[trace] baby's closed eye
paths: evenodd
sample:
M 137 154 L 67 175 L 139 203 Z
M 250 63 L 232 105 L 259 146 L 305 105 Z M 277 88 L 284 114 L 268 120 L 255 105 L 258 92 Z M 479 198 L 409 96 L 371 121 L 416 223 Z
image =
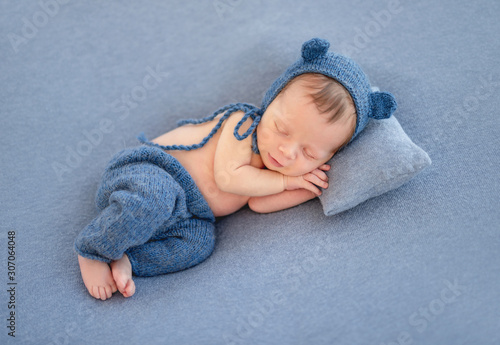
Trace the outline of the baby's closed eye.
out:
M 275 127 L 278 132 L 279 133 L 285 136 L 288 136 L 288 133 L 284 126 L 280 124 L 277 123 L 279 122 L 274 121 Z

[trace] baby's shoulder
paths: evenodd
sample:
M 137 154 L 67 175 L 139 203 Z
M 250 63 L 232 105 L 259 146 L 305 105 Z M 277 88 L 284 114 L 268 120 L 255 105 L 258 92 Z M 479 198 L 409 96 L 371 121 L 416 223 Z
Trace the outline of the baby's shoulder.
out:
M 237 110 L 229 115 L 229 116 L 224 123 L 224 125 L 230 128 L 236 128 L 236 127 L 241 121 L 245 115 L 245 113 L 241 110 Z M 243 123 L 242 122 L 240 128 L 246 130 L 251 126 L 252 122 L 249 116 Z

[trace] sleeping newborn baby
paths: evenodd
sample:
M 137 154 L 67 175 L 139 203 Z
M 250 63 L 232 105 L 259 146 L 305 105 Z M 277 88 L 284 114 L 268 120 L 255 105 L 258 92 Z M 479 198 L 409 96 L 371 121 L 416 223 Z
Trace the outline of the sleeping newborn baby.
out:
M 144 145 L 119 152 L 108 165 L 103 175 L 96 199 L 100 214 L 78 235 L 75 244 L 83 281 L 90 294 L 97 299 L 105 300 L 118 290 L 125 298 L 134 295 L 135 286 L 132 276 L 153 276 L 182 270 L 200 263 L 212 253 L 215 242 L 215 217 L 228 215 L 248 204 L 251 210 L 261 213 L 272 212 L 296 206 L 321 194 L 321 188 L 328 188 L 328 179 L 325 173 L 330 167 L 327 163 L 335 153 L 355 138 L 363 129 L 370 118 L 381 119 L 390 117 L 396 108 L 394 97 L 389 93 L 371 91 L 368 79 L 357 64 L 349 58 L 328 51 L 328 41 L 316 38 L 303 43 L 301 58 L 287 69 L 272 85 L 266 94 L 260 109 L 248 104 L 240 103 L 227 105 L 205 119 L 183 121 L 181 126 L 151 141 L 140 138 Z

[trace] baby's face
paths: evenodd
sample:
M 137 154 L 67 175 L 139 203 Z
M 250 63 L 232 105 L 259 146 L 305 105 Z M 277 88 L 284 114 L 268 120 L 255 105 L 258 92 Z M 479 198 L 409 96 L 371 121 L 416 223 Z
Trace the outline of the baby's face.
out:
M 328 123 L 328 115 L 320 113 L 313 101 L 309 90 L 298 81 L 290 85 L 285 92 L 281 92 L 267 108 L 257 128 L 258 146 L 263 162 L 267 168 L 289 176 L 299 176 L 312 171 L 328 161 L 348 138 L 351 132 L 353 116 L 347 116 L 333 123 Z

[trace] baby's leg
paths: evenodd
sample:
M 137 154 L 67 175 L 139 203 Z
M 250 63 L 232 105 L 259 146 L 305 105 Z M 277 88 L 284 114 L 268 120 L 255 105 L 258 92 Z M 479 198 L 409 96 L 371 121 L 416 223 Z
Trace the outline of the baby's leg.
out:
M 139 246 L 130 249 L 126 252 L 129 260 L 132 265 L 134 274 L 138 276 L 152 276 L 175 272 L 191 267 L 205 260 L 212 253 L 215 243 L 215 226 L 213 222 L 200 219 L 187 219 L 174 225 L 173 229 L 167 230 L 161 239 L 156 239 Z
M 110 264 L 113 278 L 117 288 L 124 297 L 131 297 L 135 292 L 135 284 L 132 278 L 132 267 L 127 255 L 125 253 L 122 258 L 113 262 Z
M 110 267 L 107 263 L 101 261 L 89 259 L 78 255 L 78 259 L 83 280 L 86 287 L 89 292 L 94 298 L 104 300 L 111 297 L 113 293 L 117 291 L 117 287 L 113 278 Z
M 101 258 L 110 263 L 111 267 L 90 261 L 91 265 L 84 259 L 80 265 L 85 284 L 94 297 L 104 299 L 109 298 L 110 294 L 118 289 L 127 297 L 136 292 L 131 272 L 139 276 L 149 276 L 173 272 L 190 267 L 204 260 L 212 252 L 214 244 L 214 222 L 213 215 L 206 203 L 198 199 L 194 183 L 176 160 L 161 150 L 144 147 L 122 151 L 109 165 L 103 176 L 96 200 L 100 213 L 78 236 L 75 241 L 75 249 L 80 256 Z M 182 223 L 186 218 L 195 217 Z M 207 225 L 197 225 L 206 221 Z
M 149 241 L 159 227 L 168 222 L 172 218 L 176 220 L 177 216 L 172 217 L 172 212 L 177 201 L 177 195 L 184 193 L 178 183 L 163 169 L 147 162 L 136 163 L 132 160 L 134 151 L 129 149 L 131 160 L 130 164 L 114 163 L 106 171 L 101 182 L 97 197 L 97 203 L 101 212 L 90 224 L 85 227 L 75 240 L 75 249 L 82 258 L 80 265 L 85 284 L 93 297 L 104 299 L 111 297 L 109 291 L 115 292 L 118 288 L 124 295 L 131 296 L 135 288 L 127 267 L 127 258 L 123 258 L 126 250 L 143 244 Z M 111 264 L 115 262 L 110 269 L 108 265 L 100 261 L 90 260 L 83 260 L 83 256 L 99 258 Z M 113 266 L 116 272 L 112 272 Z

